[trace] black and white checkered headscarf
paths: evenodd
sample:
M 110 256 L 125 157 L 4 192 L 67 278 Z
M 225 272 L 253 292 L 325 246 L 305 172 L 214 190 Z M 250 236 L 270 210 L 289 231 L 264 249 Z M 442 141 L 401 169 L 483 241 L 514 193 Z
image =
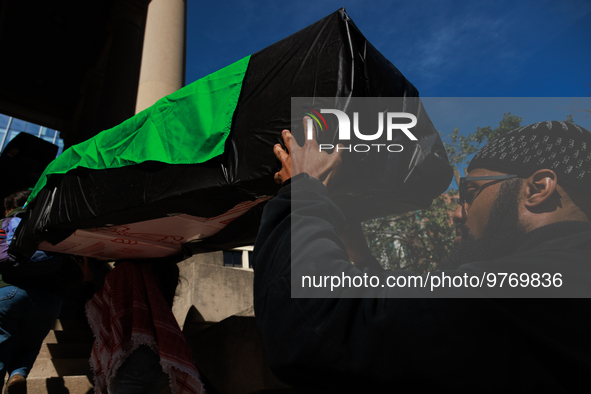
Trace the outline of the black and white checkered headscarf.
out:
M 499 137 L 486 144 L 474 157 L 470 163 L 468 171 L 478 168 L 483 168 L 526 177 L 541 169 L 551 169 L 558 175 L 558 183 L 591 195 L 591 132 L 577 125 L 568 122 L 554 121 L 545 121 L 518 128 Z

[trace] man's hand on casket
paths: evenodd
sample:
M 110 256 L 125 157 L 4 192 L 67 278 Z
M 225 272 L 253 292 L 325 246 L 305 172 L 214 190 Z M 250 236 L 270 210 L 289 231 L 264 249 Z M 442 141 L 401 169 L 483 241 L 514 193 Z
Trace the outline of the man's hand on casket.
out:
M 276 144 L 273 149 L 276 156 L 282 165 L 281 170 L 275 174 L 274 178 L 276 182 L 281 184 L 294 176 L 305 172 L 311 177 L 318 179 L 327 187 L 334 179 L 340 166 L 342 151 L 335 151 L 331 154 L 320 150 L 314 132 L 311 118 L 307 117 L 303 117 L 303 123 L 306 136 L 310 135 L 312 139 L 306 139 L 304 146 L 300 147 L 293 137 L 289 130 L 283 130 L 282 135 L 286 149 L 285 151 L 280 144 Z M 309 132 L 309 128 L 313 128 Z

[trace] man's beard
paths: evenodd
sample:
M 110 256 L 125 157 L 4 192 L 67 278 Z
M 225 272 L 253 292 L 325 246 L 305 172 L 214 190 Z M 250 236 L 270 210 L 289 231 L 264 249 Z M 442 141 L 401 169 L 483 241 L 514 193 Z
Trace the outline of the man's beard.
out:
M 519 203 L 519 196 L 522 185 L 522 180 L 518 178 L 506 181 L 502 184 L 497 197 L 491 209 L 488 222 L 482 235 L 478 238 L 474 236 L 464 224 L 457 225 L 461 235 L 461 240 L 452 250 L 446 259 L 439 265 L 438 269 L 454 269 L 463 264 L 471 262 L 491 260 L 512 254 L 518 245 L 521 238 L 526 233 L 519 219 L 518 209 Z

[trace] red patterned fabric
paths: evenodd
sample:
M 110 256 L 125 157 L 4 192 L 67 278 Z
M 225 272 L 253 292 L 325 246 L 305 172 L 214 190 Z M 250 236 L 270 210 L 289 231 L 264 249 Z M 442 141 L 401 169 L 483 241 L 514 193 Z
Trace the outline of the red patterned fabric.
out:
M 86 305 L 87 316 L 95 338 L 90 361 L 95 377 L 95 393 L 99 394 L 107 392 L 111 381 L 116 375 L 118 369 L 129 355 L 141 345 L 146 345 L 159 354 L 163 371 L 169 374 L 172 394 L 201 394 L 205 393 L 187 343 L 170 308 L 166 302 L 160 288 L 160 283 L 153 273 L 153 264 L 145 263 L 121 262 L 107 275 L 104 286 Z

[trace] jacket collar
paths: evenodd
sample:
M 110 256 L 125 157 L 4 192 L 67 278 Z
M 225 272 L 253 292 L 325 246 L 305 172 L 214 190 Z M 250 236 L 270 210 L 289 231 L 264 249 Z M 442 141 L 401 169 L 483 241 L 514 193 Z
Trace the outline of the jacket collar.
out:
M 551 240 L 566 237 L 583 232 L 591 232 L 591 223 L 582 221 L 561 221 L 544 226 L 531 231 L 524 235 L 516 251 L 517 252 L 522 252 L 533 248 L 540 244 L 544 243 Z

